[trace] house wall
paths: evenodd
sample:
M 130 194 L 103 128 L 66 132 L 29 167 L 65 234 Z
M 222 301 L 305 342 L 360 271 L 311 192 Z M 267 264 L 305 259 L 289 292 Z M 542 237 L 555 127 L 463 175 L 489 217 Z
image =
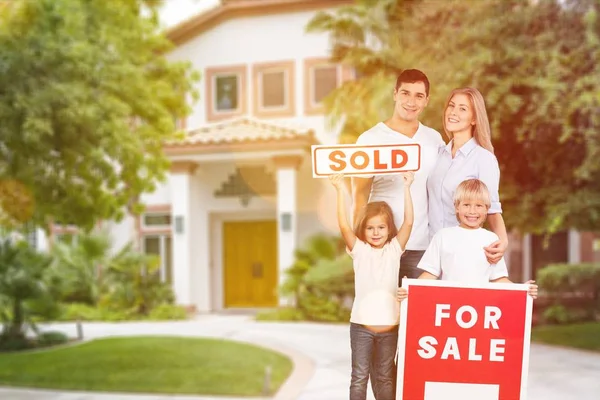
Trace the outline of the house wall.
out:
M 252 115 L 254 94 L 252 65 L 260 63 L 288 61 L 294 61 L 294 93 L 295 115 L 292 117 L 268 119 L 273 121 L 300 122 L 302 126 L 314 129 L 322 143 L 335 143 L 337 132 L 326 129 L 324 115 L 305 115 L 304 104 L 305 81 L 304 70 L 304 60 L 329 57 L 330 44 L 326 34 L 305 33 L 305 27 L 314 15 L 314 11 L 246 17 L 227 20 L 174 49 L 167 57 L 173 61 L 190 61 L 195 69 L 203 75 L 197 87 L 201 99 L 193 105 L 193 111 L 187 120 L 186 126 L 191 129 L 207 124 L 206 102 L 207 98 L 205 76 L 206 68 L 234 66 L 246 66 L 245 93 L 247 115 Z

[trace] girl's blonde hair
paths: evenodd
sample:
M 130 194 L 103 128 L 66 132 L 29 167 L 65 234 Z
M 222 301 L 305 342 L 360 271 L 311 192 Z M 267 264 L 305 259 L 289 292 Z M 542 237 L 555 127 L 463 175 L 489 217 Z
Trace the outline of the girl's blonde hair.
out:
M 367 221 L 371 218 L 377 216 L 382 216 L 386 219 L 389 231 L 388 238 L 386 239 L 386 243 L 392 240 L 398 234 L 394 221 L 392 209 L 385 201 L 378 201 L 376 202 L 370 202 L 362 209 L 356 224 L 354 232 L 356 237 L 362 241 L 366 242 L 365 234 Z
M 472 130 L 473 137 L 479 145 L 494 154 L 494 149 L 491 140 L 491 131 L 487 113 L 484 99 L 481 93 L 476 88 L 465 87 L 467 88 L 458 88 L 453 90 L 448 97 L 445 104 L 444 111 L 448 108 L 450 102 L 453 96 L 457 94 L 464 94 L 470 99 L 475 119 L 475 124 Z M 453 138 L 453 134 L 446 129 L 445 112 L 444 113 L 443 122 L 444 130 L 449 139 Z
M 491 207 L 491 201 L 489 191 L 486 185 L 481 180 L 477 179 L 469 179 L 460 183 L 455 191 L 453 199 L 455 208 L 459 206 L 461 202 L 470 200 L 474 200 L 481 201 L 485 204 L 488 209 Z

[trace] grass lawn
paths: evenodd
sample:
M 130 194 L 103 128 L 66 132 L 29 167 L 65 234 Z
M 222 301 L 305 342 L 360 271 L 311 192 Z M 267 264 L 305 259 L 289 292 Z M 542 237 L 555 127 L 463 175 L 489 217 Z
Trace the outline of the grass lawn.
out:
M 532 340 L 544 343 L 578 348 L 588 350 L 600 351 L 600 323 L 586 323 L 569 325 L 547 326 L 543 326 L 535 327 L 532 332 Z
M 248 344 L 216 339 L 165 337 L 129 337 L 104 339 L 66 348 L 28 353 L 0 353 L 0 385 L 78 390 L 219 395 L 258 396 L 262 393 L 266 366 L 271 365 L 272 394 L 292 372 L 292 362 L 287 357 L 278 353 Z

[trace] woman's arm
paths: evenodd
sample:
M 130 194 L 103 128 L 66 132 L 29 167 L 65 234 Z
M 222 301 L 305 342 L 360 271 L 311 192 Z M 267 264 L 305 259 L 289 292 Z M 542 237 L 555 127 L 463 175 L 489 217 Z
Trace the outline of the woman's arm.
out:
M 479 178 L 487 187 L 490 194 L 491 206 L 487 218 L 490 228 L 500 239 L 484 248 L 485 254 L 490 264 L 497 264 L 503 256 L 508 246 L 508 237 L 501 211 L 501 207 L 499 193 L 500 171 L 496 156 L 490 154 L 489 158 L 483 157 L 484 164 L 479 165 Z
M 344 176 L 340 174 L 330 176 L 330 179 L 333 185 L 336 189 L 337 197 L 337 216 L 339 228 L 343 239 L 348 249 L 351 251 L 354 247 L 356 241 L 356 237 L 348 222 L 345 202 L 344 181 Z
M 501 213 L 497 213 L 495 214 L 489 214 L 487 219 L 491 229 L 499 238 L 499 240 L 494 242 L 488 246 L 484 248 L 484 251 L 487 259 L 490 264 L 497 264 L 503 256 L 508 246 L 508 238 L 506 229 L 503 218 Z

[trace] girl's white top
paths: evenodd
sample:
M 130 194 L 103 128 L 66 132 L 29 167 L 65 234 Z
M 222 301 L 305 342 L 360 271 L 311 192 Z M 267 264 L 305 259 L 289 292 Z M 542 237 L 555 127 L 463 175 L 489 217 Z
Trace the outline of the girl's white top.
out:
M 357 239 L 352 251 L 347 251 L 353 259 L 353 263 L 355 279 L 355 297 L 351 313 L 350 321 L 359 324 L 377 326 L 397 325 L 399 321 L 399 303 L 396 299 L 396 293 L 398 286 L 398 277 L 401 257 L 403 251 L 396 237 L 379 249 Z

